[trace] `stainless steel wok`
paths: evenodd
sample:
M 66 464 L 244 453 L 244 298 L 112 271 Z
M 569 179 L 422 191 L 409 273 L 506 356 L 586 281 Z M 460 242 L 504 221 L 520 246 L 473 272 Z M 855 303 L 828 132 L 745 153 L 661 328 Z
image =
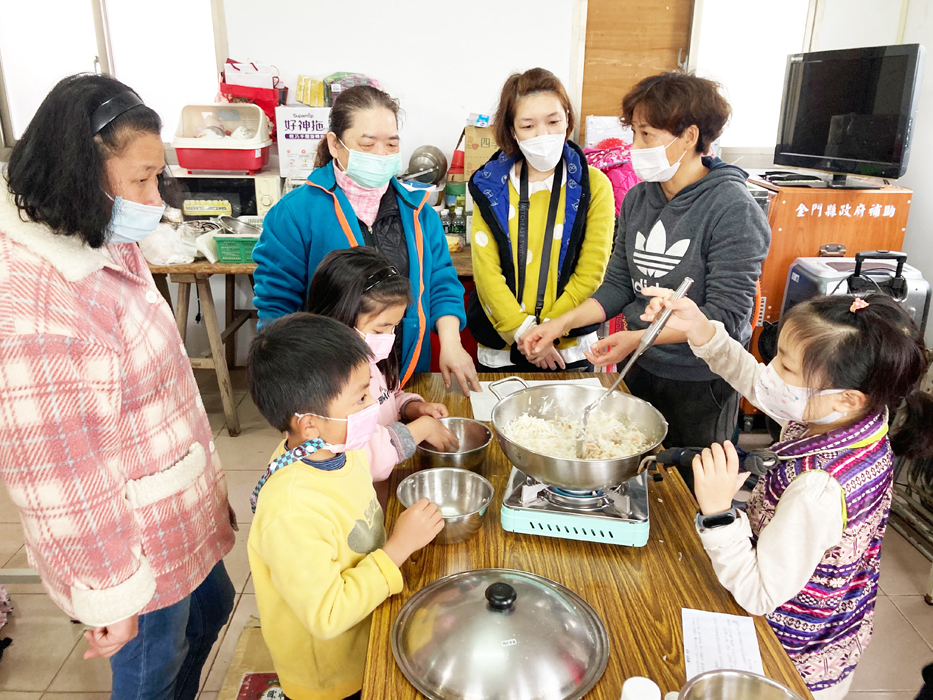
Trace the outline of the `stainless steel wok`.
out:
M 514 377 L 495 382 L 490 388 L 499 400 L 492 412 L 492 421 L 500 447 L 511 463 L 524 473 L 548 485 L 568 490 L 591 491 L 616 486 L 637 475 L 650 463 L 667 434 L 668 424 L 659 411 L 646 401 L 620 391 L 613 392 L 600 406 L 599 411 L 627 418 L 632 426 L 642 431 L 652 445 L 642 453 L 628 457 L 610 460 L 566 459 L 548 456 L 519 445 L 504 435 L 503 429 L 512 419 L 525 413 L 545 419 L 561 417 L 579 421 L 584 408 L 606 392 L 603 387 L 577 385 L 563 382 L 529 388 L 521 379 Z M 519 381 L 525 388 L 503 397 L 495 389 L 508 381 Z

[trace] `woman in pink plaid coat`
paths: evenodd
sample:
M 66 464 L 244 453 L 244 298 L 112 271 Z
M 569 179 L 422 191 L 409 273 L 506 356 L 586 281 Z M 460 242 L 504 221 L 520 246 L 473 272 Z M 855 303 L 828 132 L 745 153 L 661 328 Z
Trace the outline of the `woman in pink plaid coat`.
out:
M 195 698 L 204 661 L 232 609 L 234 590 L 221 561 L 235 543 L 225 481 L 201 399 L 169 306 L 161 299 L 136 242 L 156 228 L 164 209 L 160 192 L 164 159 L 160 119 L 132 90 L 108 76 L 82 75 L 64 79 L 49 93 L 13 151 L 0 195 L 0 476 L 19 511 L 30 563 L 38 570 L 47 593 L 65 612 L 89 626 L 86 657 L 108 657 L 113 669 L 113 698 Z

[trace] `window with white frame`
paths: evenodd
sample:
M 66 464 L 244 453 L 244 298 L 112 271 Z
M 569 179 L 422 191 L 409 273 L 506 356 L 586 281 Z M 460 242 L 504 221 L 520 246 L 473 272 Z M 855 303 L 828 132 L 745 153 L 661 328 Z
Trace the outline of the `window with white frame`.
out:
M 218 88 L 211 0 L 160 0 L 158 7 L 135 0 L 44 0 L 40 2 L 23 2 L 19 0 L 0 0 L 0 65 L 10 124 L 6 124 L 6 135 L 18 140 L 49 90 L 62 78 L 75 73 L 104 70 L 137 91 L 145 102 L 159 113 L 163 121 L 163 141 L 171 141 L 184 104 L 214 103 Z
M 773 148 L 776 140 L 787 54 L 803 52 L 811 0 L 782 0 L 777 4 L 760 0 L 696 0 L 695 21 L 700 24 L 694 28 L 691 62 L 697 75 L 715 80 L 721 84 L 733 110 L 732 118 L 721 138 L 721 146 L 735 148 Z
M 18 0 L 0 0 L 0 57 L 2 61 L 4 86 L 8 104 L 13 138 L 19 139 L 36 110 L 48 92 L 61 78 L 74 73 L 94 71 L 98 48 L 91 3 L 71 0 L 48 0 L 44 2 L 22 2 Z

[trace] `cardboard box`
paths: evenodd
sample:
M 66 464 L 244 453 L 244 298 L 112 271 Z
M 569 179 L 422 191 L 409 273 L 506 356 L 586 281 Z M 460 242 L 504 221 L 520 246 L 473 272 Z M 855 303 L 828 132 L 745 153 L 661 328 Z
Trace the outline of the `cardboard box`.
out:
M 464 169 L 466 177 L 469 178 L 476 171 L 482 167 L 499 148 L 496 142 L 492 127 L 465 126 Z
M 287 106 L 276 107 L 276 125 L 278 138 L 280 177 L 303 178 L 308 176 L 312 170 L 317 148 L 327 133 L 330 109 L 322 107 Z

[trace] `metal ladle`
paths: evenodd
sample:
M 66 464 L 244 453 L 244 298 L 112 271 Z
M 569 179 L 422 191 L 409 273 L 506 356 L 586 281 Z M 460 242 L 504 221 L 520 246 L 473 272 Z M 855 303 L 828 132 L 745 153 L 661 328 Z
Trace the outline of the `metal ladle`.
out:
M 643 334 L 635 350 L 611 387 L 597 399 L 584 408 L 580 429 L 577 438 L 577 454 L 579 458 L 584 459 L 584 446 L 589 416 L 619 385 L 635 362 L 655 341 L 665 326 L 673 310 L 669 308 L 665 308 L 646 330 Z M 685 277 L 670 301 L 675 301 L 683 297 L 693 284 L 693 278 Z

